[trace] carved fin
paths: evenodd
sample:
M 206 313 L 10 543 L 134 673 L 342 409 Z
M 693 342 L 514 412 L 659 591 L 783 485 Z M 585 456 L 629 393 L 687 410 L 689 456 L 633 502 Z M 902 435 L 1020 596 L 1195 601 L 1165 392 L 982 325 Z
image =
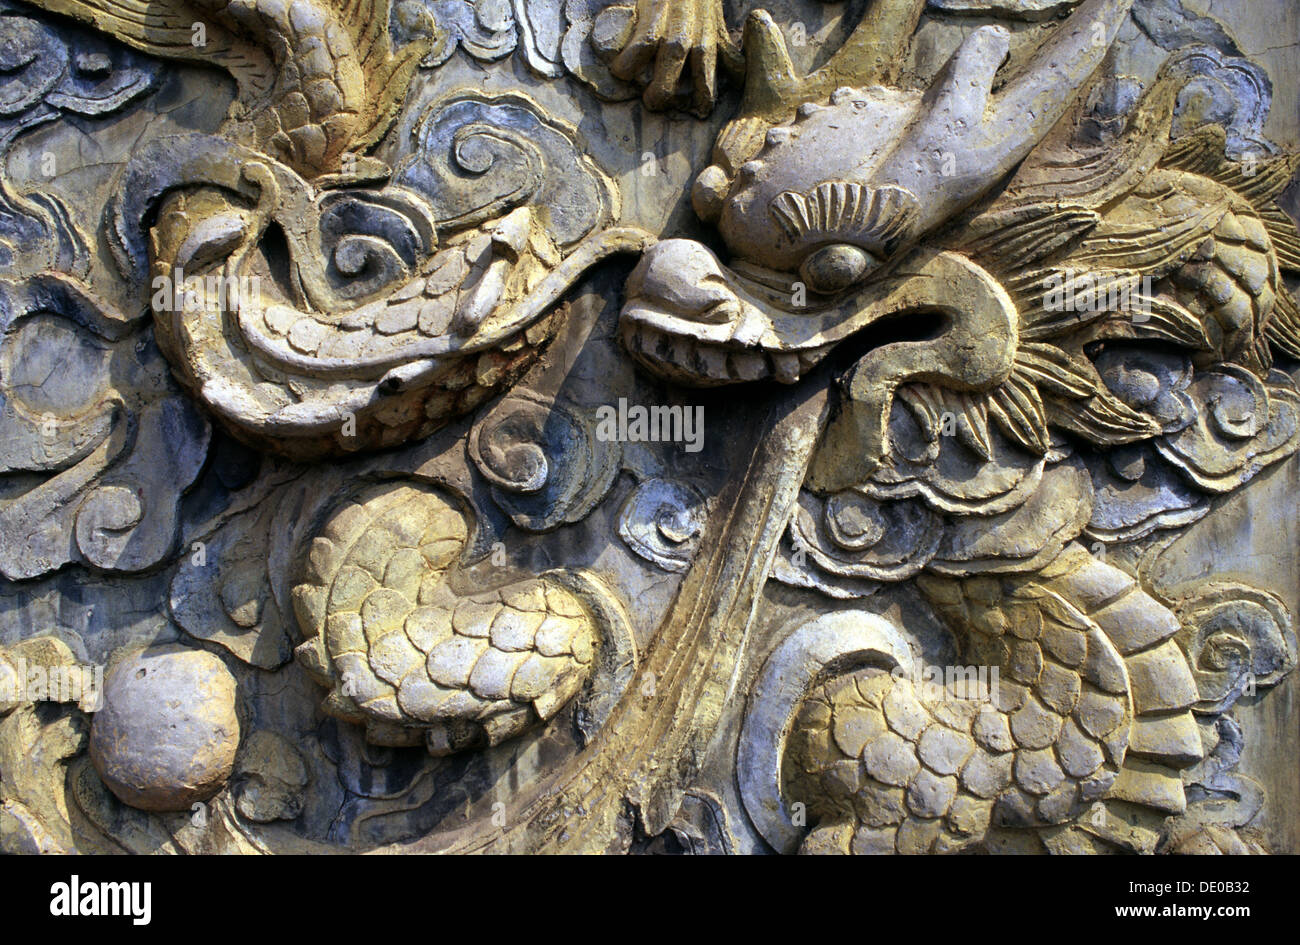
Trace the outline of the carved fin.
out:
M 1116 446 L 1148 439 L 1159 433 L 1159 426 L 1146 416 L 1133 410 L 1109 393 L 1103 393 L 1086 401 L 1069 401 L 1056 398 L 1045 398 L 1045 406 L 1052 423 L 1079 435 L 1096 444 L 1104 446 Z
M 1226 161 L 1212 177 L 1248 200 L 1259 210 L 1272 209 L 1277 198 L 1292 182 L 1300 163 L 1300 154 L 1292 154 L 1258 163 L 1253 167 L 1236 161 Z
M 1288 154 L 1251 164 L 1226 157 L 1227 135 L 1221 125 L 1207 125 L 1172 142 L 1159 162 L 1162 167 L 1199 174 L 1221 183 L 1251 202 L 1261 214 L 1286 216 L 1274 206 L 1276 199 L 1292 182 L 1300 165 L 1300 154 Z
M 1163 167 L 1209 176 L 1222 165 L 1227 142 L 1226 130 L 1221 125 L 1206 125 L 1171 142 L 1160 162 Z
M 915 384 L 900 389 L 899 396 L 912 407 L 920 407 L 923 403 L 929 412 L 929 422 L 932 428 L 938 425 L 944 412 L 952 413 L 956 421 L 956 434 L 959 441 L 985 461 L 991 460 L 993 447 L 989 431 L 989 410 L 987 398 L 983 396 L 927 384 Z
M 988 395 L 988 407 L 990 415 L 1010 438 L 1025 449 L 1037 455 L 1045 455 L 1050 445 L 1050 435 L 1047 424 L 1047 418 L 1042 399 L 1036 387 L 1024 378 L 1014 374 Z
M 1209 197 L 1192 212 L 1171 195 L 1161 194 L 1139 197 L 1141 216 L 1134 223 L 1108 217 L 1088 235 L 1062 266 L 1078 270 L 1090 268 L 1104 270 L 1128 269 L 1157 278 L 1183 263 L 1215 230 L 1224 217 L 1233 207 L 1232 196 L 1226 193 L 1217 199 Z
M 1289 291 L 1283 289 L 1278 295 L 1276 306 L 1265 330 L 1266 339 L 1280 352 L 1291 359 L 1300 360 L 1300 307 Z
M 1132 332 L 1135 337 L 1165 340 L 1199 351 L 1211 350 L 1213 346 L 1200 319 L 1183 306 L 1167 298 L 1135 295 L 1133 307 L 1144 315 L 1144 320 L 1130 319 Z
M 1273 206 L 1263 210 L 1260 215 L 1277 255 L 1280 268 L 1293 273 L 1300 273 L 1300 233 L 1294 220 L 1278 207 Z
M 411 78 L 428 48 L 428 42 L 414 41 L 394 51 L 389 34 L 390 0 L 347 0 L 337 12 L 353 33 L 362 71 L 366 75 L 367 96 L 371 109 L 370 122 L 359 130 L 352 146 L 353 150 L 363 150 L 373 145 L 386 133 L 406 95 Z
M 1073 357 L 1053 346 L 1023 342 L 1017 354 L 1017 373 L 1035 383 L 1043 395 L 1044 406 L 1049 420 L 1100 445 L 1116 445 L 1152 438 L 1161 432 L 1161 426 L 1150 417 L 1129 407 L 1107 389 L 1090 362 Z
M 240 40 L 196 5 L 184 1 L 164 4 L 141 0 L 31 0 L 33 7 L 67 16 L 107 34 L 136 49 L 155 56 L 219 65 L 232 74 L 239 86 L 239 99 L 247 103 L 268 95 L 275 84 L 277 71 L 267 51 L 253 44 Z M 205 44 L 195 46 L 195 23 L 202 23 L 206 29 Z
M 994 207 L 1040 204 L 1057 207 L 1064 201 L 1081 208 L 1097 209 L 1133 189 L 1167 150 L 1174 109 L 1183 81 L 1166 69 L 1132 109 L 1122 132 L 1090 149 L 1081 149 L 1078 132 L 1080 124 L 1085 120 L 1086 96 L 1079 96 L 1074 113 L 1062 120 L 1024 162 Z
M 1108 298 L 1133 284 L 1140 276 L 1136 271 L 1127 269 L 1094 269 L 1079 273 L 1069 269 L 1029 270 L 1013 282 L 1023 317 L 1021 338 L 1040 341 L 1063 336 L 1101 319 L 1109 313 L 1108 304 L 1098 304 L 1095 300 Z
M 1016 354 L 1016 373 L 1038 385 L 1040 389 L 1056 395 L 1074 399 L 1084 399 L 1095 395 L 1105 389 L 1100 377 L 1089 362 L 1071 357 L 1059 348 L 1045 344 L 1022 343 Z
M 1210 351 L 1213 346 L 1200 319 L 1186 308 L 1166 296 L 1142 291 L 1139 273 L 1133 270 L 1091 271 L 1066 279 L 1068 272 L 1047 270 L 1029 274 L 1012 287 L 1021 306 L 1025 323 L 1021 330 L 1022 338 L 1031 341 L 1045 341 L 1074 336 L 1092 340 L 1111 338 L 1137 338 L 1163 340 L 1196 351 Z M 1055 294 L 1064 299 L 1082 300 L 1071 304 L 1051 300 Z
M 1010 273 L 1023 271 L 1062 250 L 1096 227 L 1101 218 L 1096 212 L 1082 208 L 1035 204 L 980 215 L 971 221 L 970 229 L 975 237 L 962 248 L 993 266 L 1005 261 L 1003 270 Z

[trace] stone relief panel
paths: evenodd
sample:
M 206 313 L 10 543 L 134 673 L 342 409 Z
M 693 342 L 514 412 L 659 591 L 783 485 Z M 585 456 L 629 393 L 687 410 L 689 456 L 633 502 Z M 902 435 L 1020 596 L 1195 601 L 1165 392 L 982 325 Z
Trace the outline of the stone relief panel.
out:
M 752 4 L 714 0 L 0 0 L 0 848 L 8 852 L 257 853 L 1292 853 L 1300 851 L 1295 609 L 1300 605 L 1300 450 L 1299 12 L 1284 3 L 1217 3 L 1212 16 L 1185 0 L 781 0 Z

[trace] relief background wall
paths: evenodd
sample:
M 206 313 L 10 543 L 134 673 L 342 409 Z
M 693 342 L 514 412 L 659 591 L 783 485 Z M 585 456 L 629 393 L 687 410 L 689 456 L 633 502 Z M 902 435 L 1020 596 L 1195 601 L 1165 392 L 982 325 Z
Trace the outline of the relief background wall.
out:
M 428 436 L 382 451 L 304 461 L 260 455 L 217 426 L 180 414 L 137 436 L 138 463 L 121 483 L 149 504 L 176 505 L 175 540 L 139 573 L 118 573 L 109 550 L 93 561 L 97 538 L 57 537 L 68 563 L 32 567 L 31 519 L 12 520 L 0 530 L 0 647 L 43 635 L 58 637 L 82 663 L 110 665 L 141 644 L 202 648 L 217 655 L 235 675 L 242 747 L 235 775 L 201 825 L 190 812 L 148 814 L 119 803 L 100 785 L 81 744 L 68 761 L 69 795 L 51 781 L 46 797 L 70 798 L 67 833 L 45 827 L 81 850 L 256 850 L 271 849 L 433 850 L 419 838 L 438 831 L 460 839 L 576 753 L 583 714 L 602 719 L 610 708 L 589 692 L 551 728 L 533 729 L 499 746 L 435 759 L 422 748 L 366 745 L 358 726 L 320 714 L 321 688 L 290 655 L 303 639 L 286 607 L 309 514 L 323 520 L 323 497 L 417 470 L 438 482 L 458 482 L 486 507 L 496 499 L 469 459 L 447 460 L 497 399 Z M 548 533 L 514 530 L 500 511 L 480 551 L 501 540 L 517 573 L 588 568 L 617 584 L 642 655 L 682 581 L 682 572 L 652 567 L 618 536 L 637 481 L 684 476 L 713 496 L 742 471 L 764 401 L 745 388 L 693 391 L 667 385 L 639 369 L 620 344 L 618 322 L 634 257 L 621 255 L 591 268 L 565 296 L 567 315 L 547 353 L 518 388 L 590 409 L 615 402 L 704 405 L 707 433 L 699 455 L 661 444 L 624 444 L 607 494 L 593 508 Z M 486 97 L 523 91 L 555 126 L 572 129 L 577 151 L 612 180 L 620 201 L 617 224 L 718 245 L 716 234 L 692 210 L 690 188 L 740 101 L 735 81 L 727 84 L 708 119 L 647 110 L 637 101 L 605 101 L 569 73 L 545 79 L 525 63 L 522 47 L 495 61 L 458 49 L 440 66 L 415 71 L 392 128 L 372 154 L 393 167 L 409 154 L 422 116 L 447 95 L 467 90 Z M 56 194 L 89 242 L 84 281 L 112 310 L 142 312 L 141 288 L 122 277 L 101 231 L 123 167 L 149 141 L 184 132 L 216 133 L 238 93 L 229 75 L 200 63 L 161 61 L 155 90 L 103 116 L 68 114 L 13 137 L 0 172 L 12 192 Z M 1162 589 L 1196 588 L 1210 581 L 1236 581 L 1270 592 L 1300 614 L 1300 468 L 1294 456 L 1271 466 L 1185 529 L 1114 555 L 1121 568 L 1137 565 Z M 1144 5 L 1184 12 L 1181 39 L 1143 31 L 1131 18 L 1121 27 L 1110 69 L 1150 84 L 1169 49 L 1190 41 L 1199 15 L 1226 25 L 1244 57 L 1265 68 L 1272 81 L 1272 105 L 1262 134 L 1287 152 L 1300 151 L 1300 6 L 1289 0 L 1184 0 Z M 1246 737 L 1238 771 L 1264 786 L 1264 806 L 1254 824 L 1273 853 L 1300 851 L 1300 678 L 1292 673 L 1274 687 L 1240 698 L 1233 711 Z M 872 612 L 904 626 L 927 658 L 951 659 L 946 632 L 910 583 L 889 585 L 860 600 L 837 600 L 771 580 L 764 585 L 750 647 L 736 675 L 745 693 L 790 626 L 835 611 Z M 745 701 L 734 697 L 722 711 L 696 781 L 712 799 L 686 802 L 687 836 L 713 850 L 712 803 L 726 811 L 733 852 L 770 849 L 745 814 L 735 775 Z M 996 21 L 1011 28 L 1013 63 L 1055 25 L 925 12 L 903 72 L 922 88 L 975 28 Z M 789 50 L 800 71 L 818 68 L 847 37 L 863 5 L 771 0 L 763 5 L 790 38 L 790 24 L 803 23 L 808 41 Z M 57 333 L 24 355 L 75 387 L 103 368 Z M 152 390 L 183 398 L 146 326 L 131 338 L 139 359 L 153 365 Z M 482 556 L 465 570 L 467 586 L 493 584 L 495 564 Z M 7 826 L 0 832 L 17 850 L 40 845 L 40 831 Z M 1292 217 L 1300 217 L 1300 184 L 1292 184 L 1278 200 Z M 603 462 L 591 443 L 576 449 L 587 469 Z M 14 473 L 6 500 L 30 486 L 32 474 Z M 201 568 L 185 564 L 197 541 L 210 555 Z M 729 22 L 740 23 L 745 5 L 730 4 Z M 43 173 L 43 156 L 56 155 L 57 173 Z M 51 393 L 52 410 L 78 393 Z M 12 1 L 19 12 L 67 23 Z M 271 733 L 250 748 L 251 732 Z

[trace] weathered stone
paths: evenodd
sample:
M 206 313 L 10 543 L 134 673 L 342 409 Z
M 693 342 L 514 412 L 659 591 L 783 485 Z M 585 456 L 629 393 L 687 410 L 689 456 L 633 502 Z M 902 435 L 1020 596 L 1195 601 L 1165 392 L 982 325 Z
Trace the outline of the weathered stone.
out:
M 302 811 L 305 792 L 310 779 L 307 769 L 297 749 L 282 736 L 265 730 L 252 733 L 241 747 L 234 775 L 236 803 L 242 816 L 259 823 L 296 819 Z
M 1199 730 L 1191 715 L 1186 713 L 1176 713 L 1161 717 L 1136 718 L 1128 742 L 1128 751 L 1135 755 L 1161 760 L 1179 767 L 1191 766 L 1205 756 Z
M 1074 719 L 1066 719 L 1060 737 L 1056 744 L 1056 752 L 1062 768 L 1072 778 L 1085 778 L 1093 774 L 1103 763 L 1103 754 L 1096 741 L 1084 734 L 1077 725 Z
M 854 855 L 891 855 L 897 852 L 895 847 L 896 829 L 881 829 L 864 826 L 858 828 L 853 835 L 851 851 Z
M 911 782 L 906 793 L 908 807 L 915 815 L 925 818 L 936 818 L 945 815 L 956 795 L 957 781 L 954 777 L 939 777 L 923 769 Z
M 1184 656 L 1175 643 L 1169 641 L 1153 649 L 1133 656 L 1128 661 L 1129 673 L 1132 681 L 1135 710 L 1139 712 L 1187 709 L 1197 700 L 1197 690 Z
M 194 803 L 205 801 L 219 791 L 233 771 L 241 727 L 236 712 L 236 681 L 220 659 L 206 652 L 175 647 L 162 647 L 133 653 L 116 662 L 105 675 L 102 708 L 95 715 L 91 730 L 89 755 L 104 782 L 121 801 L 139 809 L 164 811 L 187 810 Z
M 769 10 L 708 0 L 449 2 L 246 0 L 234 5 L 116 0 L 0 0 L 0 477 L 0 593 L 0 850 L 182 852 L 597 852 L 686 848 L 696 852 L 945 853 L 1300 849 L 1286 693 L 1297 657 L 1294 459 L 1300 444 L 1300 235 L 1291 219 L 1299 135 L 1294 4 L 1141 0 L 783 0 Z M 86 685 L 113 655 L 156 667 L 112 683 L 86 748 Z M 119 807 L 132 775 L 131 804 L 192 811 L 192 821 Z
M 1044 667 L 1039 683 L 1038 692 L 1039 697 L 1048 708 L 1064 716 L 1073 710 L 1081 690 L 1081 682 L 1077 673 L 1063 667 L 1047 663 Z
M 976 752 L 967 763 L 961 773 L 961 784 L 969 791 L 979 798 L 994 798 L 1011 782 L 1015 754 L 1011 753 L 995 755 L 984 752 Z
M 870 776 L 886 784 L 902 787 L 907 785 L 921 768 L 916 758 L 915 747 L 890 731 L 879 737 L 868 746 L 862 757 L 866 770 Z
M 858 758 L 862 753 L 866 745 L 885 732 L 885 725 L 880 713 L 864 708 L 844 708 L 835 713 L 832 731 L 837 745 L 850 758 Z
M 922 735 L 917 745 L 918 754 L 923 764 L 938 775 L 952 775 L 959 771 L 975 749 L 973 741 L 966 735 L 941 725 L 932 725 Z
M 883 705 L 884 714 L 889 727 L 909 741 L 915 741 L 931 721 L 929 715 L 913 695 L 912 687 L 905 683 L 894 687 L 885 698 Z
M 1018 784 L 1027 791 L 1033 794 L 1044 794 L 1053 790 L 1062 782 L 1064 775 L 1056 761 L 1053 753 L 1049 750 L 1023 751 L 1017 752 L 1015 766 L 1015 777 Z
M 1077 704 L 1074 715 L 1082 729 L 1090 735 L 1099 738 L 1115 730 L 1125 716 L 1125 706 L 1121 700 L 1095 691 L 1084 691 Z
M 1036 698 L 1030 697 L 1023 706 L 1011 715 L 1009 720 L 1011 733 L 1015 741 L 1021 748 L 1044 749 L 1056 741 L 1062 725 L 1062 716 L 1051 710 Z
M 857 816 L 862 824 L 872 827 L 884 827 L 901 823 L 907 815 L 906 792 L 904 788 L 883 785 L 873 781 L 868 781 L 857 794 L 854 800 L 854 808 Z
M 1010 732 L 1007 715 L 994 710 L 990 705 L 981 708 L 973 726 L 973 733 L 979 745 L 996 753 L 1010 751 L 1016 746 Z

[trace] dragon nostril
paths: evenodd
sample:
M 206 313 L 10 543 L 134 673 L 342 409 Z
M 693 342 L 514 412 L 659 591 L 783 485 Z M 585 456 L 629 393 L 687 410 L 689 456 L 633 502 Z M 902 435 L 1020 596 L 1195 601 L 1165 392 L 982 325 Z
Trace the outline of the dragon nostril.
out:
M 848 244 L 834 244 L 817 250 L 805 259 L 801 267 L 801 273 L 811 290 L 821 293 L 828 294 L 840 292 L 857 282 L 879 266 L 879 260 L 859 247 Z

